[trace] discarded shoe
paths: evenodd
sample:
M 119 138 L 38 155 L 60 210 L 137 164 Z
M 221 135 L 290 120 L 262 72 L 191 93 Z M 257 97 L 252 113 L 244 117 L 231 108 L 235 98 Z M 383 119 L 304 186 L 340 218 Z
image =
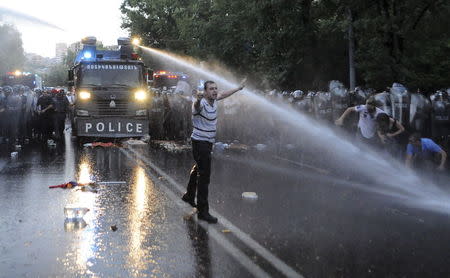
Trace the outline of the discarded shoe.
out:
M 215 217 L 211 215 L 207 212 L 205 213 L 198 213 L 198 219 L 206 221 L 209 223 L 214 224 L 218 222 L 218 218 Z
M 185 202 L 189 204 L 193 207 L 197 207 L 196 206 L 195 202 L 193 198 L 189 198 L 187 194 L 184 194 L 181 199 Z

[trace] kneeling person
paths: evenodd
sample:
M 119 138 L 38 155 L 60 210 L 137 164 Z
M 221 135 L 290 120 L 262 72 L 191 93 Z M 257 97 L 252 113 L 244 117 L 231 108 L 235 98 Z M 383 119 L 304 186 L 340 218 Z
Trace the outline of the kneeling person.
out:
M 427 138 L 421 138 L 420 134 L 414 132 L 409 138 L 409 142 L 407 146 L 407 153 L 405 163 L 408 168 L 412 168 L 413 164 L 417 164 L 420 168 L 424 168 L 426 170 L 432 170 L 434 157 L 436 154 L 440 154 L 440 162 L 437 168 L 438 170 L 443 171 L 445 168 L 445 164 L 447 156 L 446 152 L 438 145 L 431 139 Z

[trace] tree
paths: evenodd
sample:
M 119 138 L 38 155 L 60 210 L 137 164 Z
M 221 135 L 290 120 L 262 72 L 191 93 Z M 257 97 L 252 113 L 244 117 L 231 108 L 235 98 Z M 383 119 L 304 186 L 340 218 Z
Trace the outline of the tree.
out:
M 43 81 L 44 79 L 45 86 L 52 87 L 66 86 L 67 82 L 67 76 L 68 78 L 67 71 L 67 66 L 62 64 L 58 64 L 50 67 L 47 73 L 43 76 Z
M 267 81 L 271 86 L 286 89 L 302 88 L 307 89 L 325 89 L 329 80 L 336 79 L 347 82 L 349 78 L 348 42 L 347 38 L 349 23 L 353 26 L 354 45 L 356 50 L 354 59 L 357 72 L 356 79 L 357 85 L 365 85 L 383 89 L 394 82 L 402 82 L 406 85 L 432 89 L 450 84 L 448 59 L 449 49 L 450 2 L 443 0 L 317 0 L 250 0 L 246 1 L 230 0 L 143 0 L 124 0 L 122 7 L 124 18 L 123 27 L 128 28 L 132 34 L 141 36 L 147 45 L 204 60 L 217 60 L 233 70 L 250 76 L 257 83 Z M 348 12 L 350 8 L 352 14 L 351 21 Z
M 14 26 L 4 24 L 0 26 L 0 74 L 4 74 L 7 72 L 17 70 L 17 69 L 22 70 L 24 63 L 25 59 L 24 52 L 22 44 L 21 34 L 16 30 Z

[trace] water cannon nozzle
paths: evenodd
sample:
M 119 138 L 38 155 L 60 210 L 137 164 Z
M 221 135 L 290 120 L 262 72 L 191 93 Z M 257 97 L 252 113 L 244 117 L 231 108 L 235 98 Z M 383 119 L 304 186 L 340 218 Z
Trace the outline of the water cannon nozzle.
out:
M 96 45 L 96 41 L 97 41 L 95 36 L 89 36 L 82 38 L 81 43 L 84 45 Z

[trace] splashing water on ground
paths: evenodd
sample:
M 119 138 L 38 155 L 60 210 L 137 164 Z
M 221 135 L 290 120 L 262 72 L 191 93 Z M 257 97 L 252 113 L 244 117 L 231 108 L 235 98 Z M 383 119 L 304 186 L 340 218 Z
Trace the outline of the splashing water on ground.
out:
M 277 119 L 290 127 L 289 131 L 308 137 L 309 144 L 314 144 L 318 151 L 318 155 L 328 154 L 334 163 L 367 180 L 370 186 L 369 191 L 393 198 L 404 204 L 414 207 L 450 214 L 450 195 L 446 192 L 429 181 L 424 180 L 416 175 L 412 170 L 406 168 L 398 161 L 389 159 L 366 147 L 359 146 L 339 135 L 329 127 L 286 105 L 275 104 L 263 97 L 253 93 L 249 90 L 244 90 L 245 95 L 250 96 L 253 104 L 264 107 L 272 114 L 276 115 Z M 200 75 L 207 77 L 226 89 L 238 86 L 236 82 L 223 78 L 210 69 L 200 67 L 194 59 L 179 57 L 170 53 L 152 48 L 140 46 L 145 51 L 160 58 L 176 64 Z M 357 187 L 354 182 L 349 181 L 348 186 Z M 363 190 L 369 190 L 367 186 Z M 339 184 L 343 184 L 342 180 Z

